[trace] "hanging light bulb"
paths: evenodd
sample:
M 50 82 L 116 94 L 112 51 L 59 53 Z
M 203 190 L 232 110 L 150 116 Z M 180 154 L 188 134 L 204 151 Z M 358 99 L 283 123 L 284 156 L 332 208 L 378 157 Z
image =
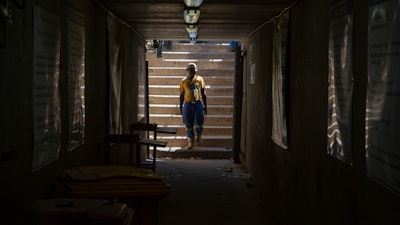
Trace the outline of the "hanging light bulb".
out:
M 184 0 L 184 1 L 186 5 L 186 6 L 191 7 L 199 7 L 202 3 L 204 1 L 200 0 Z
M 197 38 L 197 32 L 189 32 L 189 37 L 190 39 L 194 39 Z
M 186 24 L 186 28 L 187 32 L 197 32 L 198 30 L 198 25 L 196 24 Z
M 197 23 L 198 20 L 200 15 L 200 10 L 197 8 L 188 8 L 184 10 L 184 19 L 186 23 L 192 24 Z

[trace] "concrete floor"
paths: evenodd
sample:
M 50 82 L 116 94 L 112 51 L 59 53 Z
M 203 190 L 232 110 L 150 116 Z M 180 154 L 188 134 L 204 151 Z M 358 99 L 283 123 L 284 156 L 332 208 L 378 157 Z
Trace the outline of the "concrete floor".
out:
M 268 211 L 264 208 L 258 194 L 250 175 L 244 170 L 240 164 L 234 164 L 231 160 L 223 159 L 218 160 L 210 159 L 160 159 L 157 163 L 157 172 L 163 175 L 168 183 L 171 185 L 172 191 L 159 205 L 159 225 L 269 225 L 277 224 L 269 219 Z

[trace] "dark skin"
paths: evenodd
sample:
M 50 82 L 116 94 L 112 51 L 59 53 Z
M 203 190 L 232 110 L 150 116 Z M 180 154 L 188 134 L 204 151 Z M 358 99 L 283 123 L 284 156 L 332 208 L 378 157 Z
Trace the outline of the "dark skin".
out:
M 204 114 L 207 115 L 207 99 L 204 88 L 202 88 L 201 91 L 202 98 L 204 105 Z M 191 80 L 193 79 L 196 73 L 196 70 L 193 68 L 189 68 L 185 70 L 189 73 L 188 74 L 187 78 Z M 184 92 L 181 92 L 180 95 L 180 110 L 182 116 L 182 109 L 184 101 Z

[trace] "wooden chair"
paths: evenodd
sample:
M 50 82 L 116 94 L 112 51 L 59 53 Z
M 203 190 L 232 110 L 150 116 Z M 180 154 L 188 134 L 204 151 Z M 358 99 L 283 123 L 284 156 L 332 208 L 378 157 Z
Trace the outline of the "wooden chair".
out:
M 154 172 L 156 169 L 156 151 L 157 153 L 156 147 L 165 147 L 167 144 L 167 142 L 159 141 L 157 141 L 157 124 L 154 123 L 154 124 L 138 122 L 130 125 L 130 133 L 133 134 L 139 135 L 139 132 L 143 131 L 148 132 L 153 132 L 153 139 L 148 139 L 147 137 L 143 138 L 139 138 L 139 142 L 136 142 L 136 162 L 135 164 L 140 167 L 149 168 L 151 168 Z M 143 145 L 147 146 L 147 148 L 146 157 L 149 158 L 149 146 L 153 146 L 153 152 L 152 163 L 141 163 L 141 146 Z M 133 151 L 132 147 L 130 151 Z
M 105 153 L 105 164 L 108 165 L 110 164 L 110 145 L 113 143 L 126 143 L 131 145 L 138 142 L 139 140 L 139 135 L 129 134 L 106 134 L 104 135 Z M 132 164 L 133 162 L 133 156 L 131 150 L 129 153 L 129 163 Z

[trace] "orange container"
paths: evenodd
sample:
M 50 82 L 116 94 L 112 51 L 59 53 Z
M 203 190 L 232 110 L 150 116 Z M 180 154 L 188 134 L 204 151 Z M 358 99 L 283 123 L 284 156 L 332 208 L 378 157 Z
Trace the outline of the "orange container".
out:
M 36 201 L 33 206 L 34 218 L 34 224 L 47 225 L 55 225 L 53 224 L 62 225 L 128 225 L 132 223 L 133 210 L 129 208 L 126 204 L 111 202 L 105 200 L 87 199 L 45 199 Z
M 63 189 L 64 197 L 75 198 L 84 198 L 103 199 L 121 202 L 125 203 L 135 211 L 132 224 L 139 225 L 157 225 L 158 221 L 158 205 L 171 191 L 170 186 L 165 182 L 164 177 L 157 173 L 146 169 L 127 166 L 115 166 L 104 165 L 100 166 L 88 166 L 76 167 L 64 170 L 62 174 L 58 177 Z

